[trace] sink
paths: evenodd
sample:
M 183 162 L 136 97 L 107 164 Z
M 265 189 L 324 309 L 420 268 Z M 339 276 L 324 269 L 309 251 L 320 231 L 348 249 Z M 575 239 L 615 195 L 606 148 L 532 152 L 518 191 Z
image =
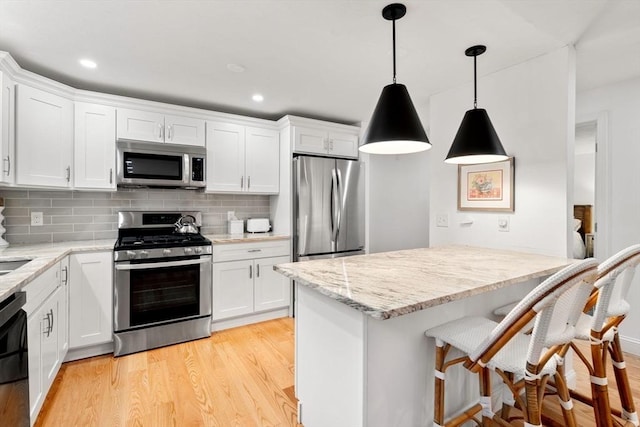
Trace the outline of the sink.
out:
M 31 261 L 32 260 L 26 259 L 28 260 L 5 260 L 7 261 L 0 260 L 0 276 L 8 274 L 22 266 Z

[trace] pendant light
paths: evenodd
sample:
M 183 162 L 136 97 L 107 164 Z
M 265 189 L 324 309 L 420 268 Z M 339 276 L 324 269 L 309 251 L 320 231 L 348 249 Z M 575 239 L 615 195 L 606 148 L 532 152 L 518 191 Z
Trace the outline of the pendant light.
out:
M 429 150 L 431 146 L 405 85 L 396 83 L 396 57 L 395 34 L 395 21 L 403 17 L 406 13 L 406 8 L 403 4 L 395 3 L 385 7 L 382 12 L 384 19 L 392 21 L 393 35 L 393 83 L 384 87 L 374 111 L 368 127 L 363 138 L 363 144 L 359 148 L 363 153 L 378 154 L 406 154 Z
M 477 57 L 486 51 L 486 46 L 481 45 L 477 45 L 466 49 L 465 56 L 473 56 L 474 60 L 474 108 L 466 112 L 445 160 L 446 163 L 459 164 L 469 164 L 488 163 L 509 159 L 494 128 L 485 109 L 477 109 L 477 72 L 476 61 Z

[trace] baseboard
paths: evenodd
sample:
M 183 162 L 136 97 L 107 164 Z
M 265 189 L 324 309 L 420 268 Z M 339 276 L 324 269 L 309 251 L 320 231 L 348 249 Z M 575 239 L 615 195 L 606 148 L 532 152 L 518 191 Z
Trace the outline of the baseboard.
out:
M 627 353 L 632 354 L 636 356 L 640 356 L 640 340 L 632 337 L 627 337 L 620 335 L 619 337 L 623 351 Z
M 63 362 L 68 362 L 97 356 L 107 354 L 113 354 L 114 348 L 114 344 L 115 343 L 111 342 L 95 345 L 77 348 L 73 349 L 69 349 L 65 358 Z
M 289 307 L 281 308 L 281 309 L 259 313 L 228 319 L 221 320 L 212 322 L 211 328 L 211 332 L 223 330 L 246 325 L 284 317 L 289 317 Z

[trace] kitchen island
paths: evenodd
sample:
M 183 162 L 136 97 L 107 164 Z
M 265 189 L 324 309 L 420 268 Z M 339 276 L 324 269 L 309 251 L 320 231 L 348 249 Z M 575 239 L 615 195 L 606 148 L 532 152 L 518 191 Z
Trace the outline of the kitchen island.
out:
M 450 320 L 469 315 L 490 315 L 494 308 L 520 299 L 543 279 L 573 262 L 569 259 L 508 251 L 464 246 L 446 246 L 277 265 L 273 269 L 296 281 L 295 392 L 299 402 L 298 416 L 305 427 L 405 426 L 410 427 L 432 425 L 434 352 L 433 343 L 424 336 L 424 330 Z M 463 391 L 451 388 L 447 401 L 448 409 L 464 406 L 478 393 L 476 387 L 464 372 L 452 370 L 451 381 L 464 381 Z

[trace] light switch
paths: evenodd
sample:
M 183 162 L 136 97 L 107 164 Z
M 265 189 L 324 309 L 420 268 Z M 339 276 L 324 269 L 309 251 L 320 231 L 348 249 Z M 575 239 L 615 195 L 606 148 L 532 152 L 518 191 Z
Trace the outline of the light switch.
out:
M 441 213 L 436 215 L 436 226 L 439 227 L 448 227 L 449 225 L 449 221 L 448 214 L 444 213 Z
M 504 232 L 508 232 L 510 228 L 509 218 L 507 217 L 499 217 L 498 220 L 498 230 Z

